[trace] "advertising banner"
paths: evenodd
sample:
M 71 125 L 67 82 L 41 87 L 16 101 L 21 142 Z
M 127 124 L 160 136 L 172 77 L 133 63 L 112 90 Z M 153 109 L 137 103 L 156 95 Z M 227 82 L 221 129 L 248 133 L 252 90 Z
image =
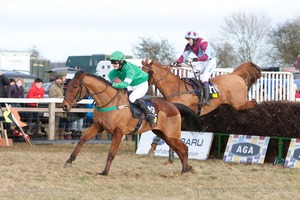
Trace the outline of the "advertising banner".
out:
M 210 150 L 213 138 L 213 133 L 207 132 L 196 132 L 182 131 L 181 140 L 189 147 L 188 158 L 191 159 L 205 160 L 208 157 Z M 148 131 L 144 133 L 141 136 L 136 153 L 139 154 L 147 154 L 151 146 L 151 144 L 155 139 L 157 137 L 152 131 Z M 169 155 L 169 147 L 165 142 L 164 140 L 160 139 L 154 154 L 155 156 L 159 156 L 168 157 Z M 179 157 L 176 154 L 175 152 L 175 157 Z
M 251 164 L 254 163 L 259 164 L 263 164 L 264 162 L 267 149 L 269 143 L 270 137 L 261 136 L 239 135 L 235 135 L 231 134 L 228 140 L 226 148 L 224 155 L 223 160 L 227 162 L 234 162 Z

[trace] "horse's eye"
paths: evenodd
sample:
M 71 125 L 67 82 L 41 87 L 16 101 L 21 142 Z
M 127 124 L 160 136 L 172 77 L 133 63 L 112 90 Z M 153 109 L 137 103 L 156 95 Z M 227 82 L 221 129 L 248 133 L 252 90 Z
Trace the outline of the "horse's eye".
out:
M 78 88 L 78 84 L 73 84 L 73 88 Z

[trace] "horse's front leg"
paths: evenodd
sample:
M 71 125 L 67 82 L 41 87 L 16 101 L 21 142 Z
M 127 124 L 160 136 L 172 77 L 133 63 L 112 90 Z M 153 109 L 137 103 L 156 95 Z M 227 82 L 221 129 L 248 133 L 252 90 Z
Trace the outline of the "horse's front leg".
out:
M 110 169 L 111 164 L 113 160 L 114 159 L 117 152 L 122 139 L 123 134 L 121 130 L 122 129 L 116 128 L 113 133 L 112 141 L 110 149 L 108 154 L 107 159 L 106 165 L 104 169 L 100 175 L 107 175 Z
M 104 130 L 103 127 L 98 126 L 93 123 L 89 129 L 88 129 L 87 133 L 82 136 L 79 141 L 77 145 L 67 161 L 66 162 L 64 166 L 64 168 L 70 167 L 72 166 L 72 162 L 75 160 L 83 145 L 84 144 L 90 139 L 96 135 L 96 134 L 100 133 Z

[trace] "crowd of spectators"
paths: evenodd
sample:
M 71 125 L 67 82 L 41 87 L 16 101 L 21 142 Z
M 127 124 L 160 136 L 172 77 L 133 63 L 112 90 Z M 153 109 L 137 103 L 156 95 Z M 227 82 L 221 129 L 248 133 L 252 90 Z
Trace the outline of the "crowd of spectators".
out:
M 24 80 L 20 78 L 12 79 L 14 78 L 9 79 L 0 71 L 0 98 L 44 98 L 45 94 L 45 91 L 43 87 L 43 80 L 40 78 L 36 78 L 32 84 L 26 96 L 24 92 Z M 83 122 L 85 117 L 85 113 L 75 113 L 55 112 L 55 125 L 56 139 L 65 139 L 69 140 L 74 139 L 78 139 L 81 137 L 82 133 Z M 42 129 L 42 125 L 40 121 L 40 116 L 38 112 L 26 112 L 25 119 L 21 119 L 26 121 L 27 125 L 24 129 L 28 135 L 32 136 L 37 135 L 45 135 L 46 133 L 41 131 Z M 68 81 L 70 81 L 66 79 L 66 72 L 61 73 L 56 75 L 49 89 L 49 98 L 60 98 L 64 97 L 66 90 Z M 24 104 L 20 103 L 11 103 L 10 105 L 13 107 L 28 107 L 34 108 L 38 107 L 38 103 L 28 103 Z M 0 107 L 5 107 L 4 103 Z M 59 103 L 55 107 L 60 107 Z M 9 129 L 12 127 L 7 125 Z

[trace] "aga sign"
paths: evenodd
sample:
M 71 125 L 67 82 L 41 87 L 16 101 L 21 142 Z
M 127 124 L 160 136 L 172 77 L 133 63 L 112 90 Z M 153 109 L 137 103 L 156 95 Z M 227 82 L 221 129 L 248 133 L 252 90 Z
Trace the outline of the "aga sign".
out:
M 259 154 L 260 150 L 260 146 L 259 146 L 255 144 L 244 142 L 246 143 L 239 143 L 233 144 L 231 149 L 231 153 L 238 156 L 246 157 L 251 156 L 255 156 Z
M 269 141 L 269 137 L 260 136 L 238 135 L 230 135 L 226 148 L 224 155 L 223 160 L 227 162 L 251 163 L 254 163 L 263 164 L 264 162 L 265 157 Z
M 285 167 L 296 168 L 300 168 L 300 139 L 292 138 L 290 144 L 289 149 L 286 157 L 284 165 Z

